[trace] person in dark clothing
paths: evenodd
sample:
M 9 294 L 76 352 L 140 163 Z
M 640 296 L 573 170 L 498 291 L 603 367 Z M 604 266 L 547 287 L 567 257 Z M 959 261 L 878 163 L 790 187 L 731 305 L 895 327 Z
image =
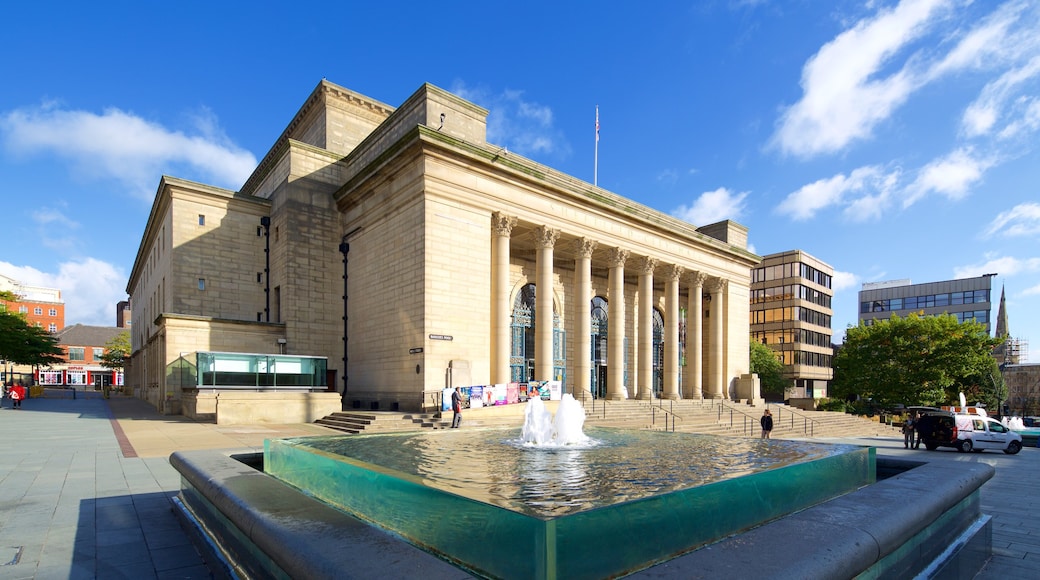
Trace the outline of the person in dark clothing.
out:
M 914 448 L 917 418 L 917 413 L 913 412 L 904 423 L 902 429 L 904 436 L 904 448 L 914 449 Z
M 451 397 L 451 404 L 453 413 L 452 428 L 457 428 L 461 425 L 462 411 L 462 406 L 461 408 L 462 399 L 459 387 L 455 387 Z
M 761 428 L 762 430 L 761 434 L 761 438 L 765 439 L 769 439 L 771 432 L 773 428 L 773 419 L 770 412 L 767 408 L 760 419 Z

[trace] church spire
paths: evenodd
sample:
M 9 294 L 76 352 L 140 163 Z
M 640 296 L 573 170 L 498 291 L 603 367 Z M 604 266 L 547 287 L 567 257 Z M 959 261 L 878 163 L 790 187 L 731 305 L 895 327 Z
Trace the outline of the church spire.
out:
M 1005 339 L 1010 335 L 1006 308 L 1004 287 L 1002 286 L 1001 295 L 999 305 L 996 324 L 995 333 L 995 338 Z

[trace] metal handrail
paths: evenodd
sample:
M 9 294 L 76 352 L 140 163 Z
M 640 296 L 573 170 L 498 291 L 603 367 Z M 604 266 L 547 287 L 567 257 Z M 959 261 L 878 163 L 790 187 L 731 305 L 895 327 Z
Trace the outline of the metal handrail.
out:
M 792 429 L 796 429 L 795 424 L 795 418 L 802 418 L 802 430 L 804 435 L 811 437 L 815 436 L 815 428 L 818 422 L 817 420 L 797 413 L 788 407 L 784 407 L 774 404 L 772 406 L 777 408 L 774 414 L 774 424 L 778 424 L 784 420 L 782 411 L 786 409 L 790 418 L 790 425 Z M 718 416 L 718 421 L 723 424 L 723 413 L 724 409 L 729 409 L 730 413 L 729 427 L 734 428 L 734 413 L 740 413 L 743 418 L 741 427 L 743 434 L 753 433 L 757 424 L 758 418 L 751 416 L 751 414 L 740 408 L 727 406 L 720 401 Z M 768 409 L 771 405 L 767 403 L 766 408 Z
M 655 406 L 651 403 L 651 425 L 656 425 L 656 411 L 659 409 L 664 415 L 664 423 L 665 431 L 668 431 L 668 420 L 670 415 L 672 422 L 671 431 L 674 432 L 676 419 L 682 420 L 682 418 L 670 410 L 664 409 L 663 405 Z

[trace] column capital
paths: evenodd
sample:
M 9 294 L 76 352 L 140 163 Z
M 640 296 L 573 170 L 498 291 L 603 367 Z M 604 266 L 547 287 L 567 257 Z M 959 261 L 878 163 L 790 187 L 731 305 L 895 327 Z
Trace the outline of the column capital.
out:
M 709 276 L 703 272 L 696 271 L 692 271 L 690 277 L 690 282 L 691 286 L 696 287 L 703 287 Z
M 553 248 L 560 235 L 560 230 L 543 225 L 537 227 L 535 232 L 536 244 L 538 248 L 545 249 Z
M 629 256 L 629 252 L 630 251 L 615 247 L 610 249 L 608 253 L 608 264 L 612 267 L 623 267 Z
M 492 212 L 492 228 L 494 235 L 502 237 L 508 237 L 511 235 L 511 231 L 517 222 L 517 218 L 514 216 L 508 216 L 499 212 Z
M 653 275 L 655 269 L 658 262 L 656 258 L 646 256 L 641 258 L 637 263 L 636 269 L 639 274 L 646 275 Z
M 574 250 L 578 257 L 583 258 L 591 258 L 593 252 L 597 246 L 597 242 L 584 237 L 574 240 Z
M 712 278 L 707 284 L 707 289 L 709 293 L 714 294 L 721 293 L 725 291 L 728 285 L 728 280 L 723 278 Z
M 685 268 L 681 266 L 672 264 L 666 266 L 665 271 L 665 279 L 672 281 L 678 281 L 681 277 L 685 271 Z

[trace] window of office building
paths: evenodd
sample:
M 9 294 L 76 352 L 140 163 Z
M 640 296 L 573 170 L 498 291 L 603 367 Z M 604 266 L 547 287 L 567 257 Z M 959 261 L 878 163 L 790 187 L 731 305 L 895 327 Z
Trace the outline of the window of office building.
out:
M 71 361 L 85 361 L 85 349 L 82 347 L 68 347 L 69 359 Z

